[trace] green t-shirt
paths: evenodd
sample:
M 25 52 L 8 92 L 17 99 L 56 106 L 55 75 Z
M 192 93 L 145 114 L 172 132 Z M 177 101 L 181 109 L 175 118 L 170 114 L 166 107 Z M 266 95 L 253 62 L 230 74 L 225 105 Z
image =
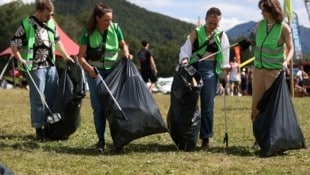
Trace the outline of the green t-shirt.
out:
M 87 45 L 89 43 L 88 38 L 87 30 L 84 28 L 80 37 L 80 44 L 83 45 Z M 117 25 L 118 26 L 116 31 L 117 33 L 118 41 L 120 41 L 124 40 L 124 37 L 122 32 L 119 26 Z M 109 27 L 112 27 L 110 26 L 115 24 L 113 22 Z

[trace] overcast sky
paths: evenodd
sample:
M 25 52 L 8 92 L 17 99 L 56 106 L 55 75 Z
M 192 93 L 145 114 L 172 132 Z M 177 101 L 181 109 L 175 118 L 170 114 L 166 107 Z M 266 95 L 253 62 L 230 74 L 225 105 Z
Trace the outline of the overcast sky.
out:
M 258 0 L 126 0 L 137 5 L 153 12 L 159 13 L 189 22 L 196 24 L 199 17 L 201 23 L 204 23 L 204 19 L 206 11 L 210 8 L 214 6 L 220 8 L 222 12 L 223 18 L 220 24 L 221 28 L 227 30 L 238 24 L 243 23 L 250 21 L 257 21 L 262 18 L 261 12 L 258 8 Z M 306 11 L 304 0 L 292 0 L 293 4 L 293 10 L 297 13 L 299 20 L 300 25 L 302 25 L 306 27 L 310 27 L 309 18 Z M 1 5 L 12 0 L 0 0 L 0 5 Z M 24 2 L 32 2 L 35 0 L 24 0 Z M 281 4 L 285 0 L 280 0 Z

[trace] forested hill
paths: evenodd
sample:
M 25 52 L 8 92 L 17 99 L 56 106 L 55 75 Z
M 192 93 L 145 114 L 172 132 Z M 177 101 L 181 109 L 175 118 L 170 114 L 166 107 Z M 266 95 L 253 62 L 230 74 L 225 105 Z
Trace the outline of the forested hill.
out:
M 124 0 L 110 0 L 104 2 L 113 9 L 113 20 L 118 23 L 119 23 L 123 31 L 126 36 L 131 35 L 138 38 L 146 38 L 154 43 L 163 44 L 173 41 L 183 42 L 184 38 L 195 25 L 185 22 L 166 16 L 156 13 L 151 12 L 143 8 L 141 8 L 131 3 Z M 89 18 L 94 6 L 101 1 L 95 0 L 56 0 L 55 3 L 56 11 L 60 14 L 71 16 L 75 16 L 77 21 L 83 25 Z
M 145 39 L 149 40 L 158 65 L 160 76 L 169 76 L 172 74 L 178 58 L 179 47 L 184 41 L 186 37 L 195 26 L 192 24 L 169 17 L 161 14 L 148 11 L 147 9 L 141 8 L 131 3 L 124 0 L 107 0 L 103 2 L 113 9 L 113 21 L 119 23 L 126 40 L 129 44 L 132 53 L 135 57 L 138 51 L 141 47 L 141 40 Z M 79 36 L 83 26 L 87 23 L 94 7 L 98 3 L 103 1 L 93 0 L 54 0 L 55 10 L 55 18 L 62 28 L 74 41 L 78 42 Z M 8 47 L 10 39 L 15 31 L 17 26 L 21 19 L 34 13 L 34 4 L 23 4 L 21 0 L 18 0 L 7 4 L 0 6 L 0 22 L 1 26 L 0 31 L 0 51 Z

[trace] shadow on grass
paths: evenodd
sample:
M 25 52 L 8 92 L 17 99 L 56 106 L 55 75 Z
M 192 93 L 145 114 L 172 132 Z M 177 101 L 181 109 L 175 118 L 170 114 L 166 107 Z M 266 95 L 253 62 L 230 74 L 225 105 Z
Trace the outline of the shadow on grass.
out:
M 113 149 L 113 144 L 107 144 L 104 152 L 102 153 L 97 152 L 94 145 L 92 145 L 85 147 L 73 147 L 66 145 L 54 145 L 53 142 L 55 141 L 40 142 L 36 140 L 33 135 L 0 135 L 0 148 L 10 148 L 22 150 L 31 150 L 42 149 L 45 151 L 51 152 L 52 151 L 57 153 L 68 154 L 80 155 L 97 156 L 98 154 L 107 155 L 124 155 L 132 153 L 145 153 L 168 152 L 183 152 L 180 150 L 173 144 L 163 144 L 155 143 L 147 144 L 129 143 L 128 145 L 124 146 L 124 150 L 120 153 L 114 152 Z M 204 149 L 197 146 L 193 152 L 198 152 L 205 151 L 211 153 L 223 153 L 229 155 L 233 155 L 247 157 L 257 156 L 258 152 L 248 147 L 240 146 L 232 146 L 227 148 L 223 147 L 212 147 L 208 149 Z
M 197 150 L 202 151 L 207 151 L 213 153 L 223 153 L 228 155 L 232 155 L 246 157 L 250 157 L 258 155 L 256 154 L 258 153 L 254 150 L 248 147 L 242 146 L 231 146 L 227 148 L 223 147 L 212 147 L 207 149 L 201 148 L 197 148 Z
M 160 144 L 156 143 L 148 144 L 142 144 L 130 143 L 125 147 L 125 151 L 127 150 L 131 152 L 162 152 L 166 152 L 177 151 L 177 147 L 173 144 Z
M 195 150 L 189 152 L 197 152 L 206 151 L 212 153 L 224 153 L 229 155 L 233 155 L 245 157 L 251 157 L 256 156 L 258 155 L 258 151 L 245 146 L 236 146 L 228 147 L 227 149 L 223 147 L 212 147 L 208 149 L 204 149 L 200 147 L 196 146 Z M 185 152 L 187 151 L 180 150 L 173 144 L 169 145 L 153 144 L 145 144 L 147 145 L 139 144 L 130 144 L 126 147 L 129 147 L 124 151 L 137 152 L 169 152 L 173 151 L 178 152 L 176 151 Z
M 96 156 L 100 153 L 95 150 L 95 147 L 79 147 L 61 146 L 53 146 L 47 145 L 42 148 L 46 151 L 53 151 L 57 153 L 64 154 L 80 155 L 89 156 Z
M 125 146 L 124 145 L 124 150 L 122 152 L 118 152 L 118 153 L 113 151 L 113 146 L 112 144 L 108 144 L 104 153 L 101 153 L 103 155 L 111 156 L 116 155 L 125 155 L 133 153 L 154 153 L 161 152 L 159 153 L 170 152 L 185 152 L 187 151 L 180 150 L 173 144 L 160 144 L 156 143 L 148 144 L 141 144 L 131 143 Z M 211 153 L 223 153 L 223 154 L 239 156 L 244 157 L 249 157 L 258 156 L 258 153 L 259 154 L 257 150 L 252 150 L 252 149 L 248 147 L 238 146 L 233 146 L 226 149 L 223 147 L 212 147 L 208 149 L 203 149 L 199 147 L 198 147 L 193 151 L 190 152 L 200 152 L 205 151 Z M 99 155 L 98 151 L 97 153 L 94 147 L 84 148 L 65 147 L 61 147 L 57 146 L 58 147 L 45 147 L 45 150 L 49 151 L 52 150 L 57 152 L 58 153 L 72 154 L 83 155 Z
M 0 135 L 0 139 L 3 140 L 17 140 L 15 139 L 20 140 L 25 140 L 34 139 L 34 135 L 29 135 L 31 134 L 27 135 L 19 135 L 8 134 L 4 135 Z
M 252 109 L 249 107 L 239 107 L 233 106 L 235 107 L 226 107 L 227 112 L 228 111 L 247 111 Z M 224 108 L 220 108 L 224 111 L 225 109 Z
M 100 153 L 96 150 L 94 145 L 89 147 L 83 147 L 85 148 L 79 147 L 57 146 L 58 147 L 50 146 L 44 146 L 43 150 L 50 151 L 54 151 L 58 153 L 68 154 L 83 155 L 90 155 L 97 156 L 98 154 L 105 155 L 125 155 L 134 152 L 138 153 L 138 152 L 143 153 L 150 152 L 148 153 L 164 152 L 168 152 L 175 151 L 177 150 L 175 146 L 173 145 L 152 144 L 131 144 L 131 143 L 125 146 L 124 145 L 124 150 L 120 152 L 115 152 L 115 151 L 112 144 L 107 144 L 106 147 L 105 151 L 102 153 Z
M 107 144 L 104 152 L 100 154 L 107 155 L 113 155 L 128 154 L 134 152 L 143 152 L 141 153 L 148 152 L 168 152 L 175 151 L 176 147 L 173 145 L 152 144 L 131 144 L 131 143 L 125 146 L 124 145 L 124 149 L 121 153 L 114 152 L 112 144 Z M 44 146 L 44 149 L 48 151 L 54 151 L 58 153 L 72 154 L 81 155 L 98 155 L 98 153 L 95 148 L 95 144 L 91 146 L 82 148 L 82 147 L 76 148 L 78 147 L 58 146 L 57 147 L 51 146 Z
M 58 145 L 52 144 L 57 140 L 49 140 L 44 142 L 36 140 L 33 135 L 13 135 L 0 135 L 0 148 L 11 148 L 19 150 L 31 150 L 42 149 L 48 152 L 52 152 L 52 151 L 57 153 L 68 154 L 97 156 L 99 154 L 96 150 L 94 145 L 83 147 L 73 147 L 66 145 L 56 144 Z M 100 154 L 107 155 L 111 155 L 128 154 L 134 152 L 166 152 L 175 151 L 178 149 L 172 144 L 169 145 L 165 144 L 159 144 L 155 143 L 151 144 L 140 144 L 130 143 L 124 147 L 124 151 L 120 153 L 113 152 L 113 144 L 106 144 L 106 150 Z
M 0 135 L 0 148 L 11 148 L 24 151 L 27 150 L 31 150 L 42 149 L 49 152 L 51 151 L 55 152 L 71 154 L 92 155 L 97 155 L 97 154 L 94 150 L 94 148 L 86 148 L 82 147 L 78 148 L 74 148 L 66 146 L 57 145 L 53 145 L 53 142 L 58 142 L 55 140 L 39 141 L 33 136 L 35 135 L 18 135 L 8 134 L 6 135 Z
M 31 150 L 40 148 L 40 144 L 33 139 L 35 139 L 33 135 L 15 135 L 12 134 L 8 135 L 0 135 L 0 148 L 4 148 L 9 147 L 14 149 L 27 150 Z

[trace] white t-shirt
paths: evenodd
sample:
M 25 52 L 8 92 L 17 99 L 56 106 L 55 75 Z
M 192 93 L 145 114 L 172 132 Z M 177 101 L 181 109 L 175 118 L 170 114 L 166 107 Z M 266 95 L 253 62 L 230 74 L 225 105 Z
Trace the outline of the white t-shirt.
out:
M 241 81 L 240 74 L 239 70 L 238 72 L 239 66 L 240 65 L 236 62 L 232 62 L 234 63 L 231 63 L 231 69 L 229 79 L 231 81 Z

